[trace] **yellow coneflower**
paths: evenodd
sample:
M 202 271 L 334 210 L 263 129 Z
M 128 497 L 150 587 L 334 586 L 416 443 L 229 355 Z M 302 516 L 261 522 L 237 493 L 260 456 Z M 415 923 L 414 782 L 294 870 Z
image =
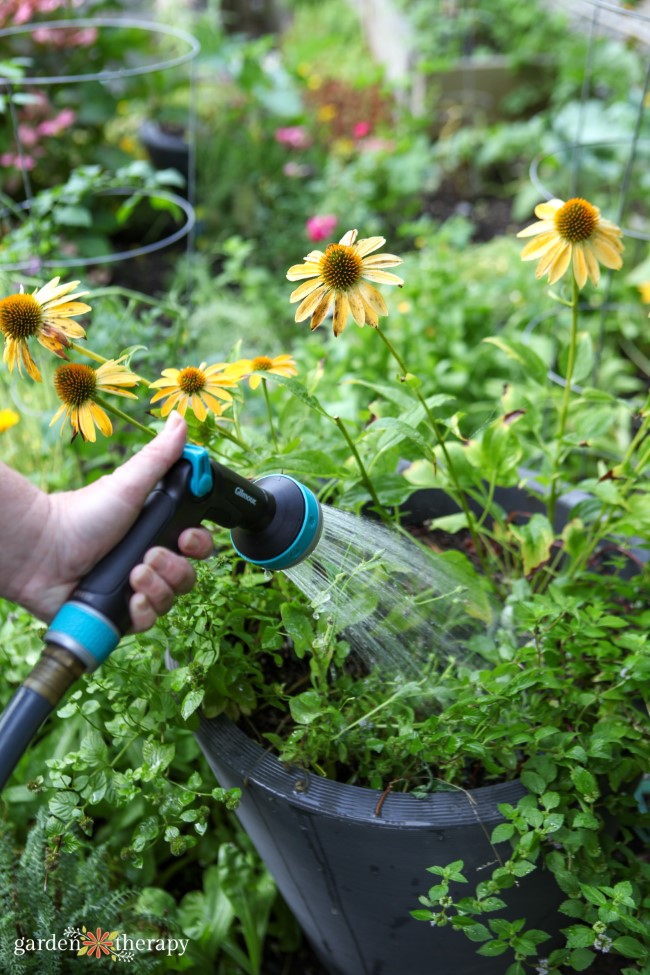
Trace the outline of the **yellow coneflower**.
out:
M 151 403 L 164 399 L 160 416 L 166 416 L 175 407 L 183 417 L 188 407 L 192 410 L 199 422 L 205 420 L 209 411 L 219 417 L 232 400 L 232 396 L 227 390 L 236 386 L 243 376 L 241 364 L 218 363 L 208 366 L 204 362 L 197 367 L 189 366 L 179 369 L 171 368 L 162 371 L 162 378 L 150 384 L 151 388 L 158 390 L 152 398 Z
M 41 375 L 30 353 L 28 343 L 33 338 L 50 351 L 65 359 L 64 349 L 70 346 L 70 340 L 86 336 L 83 327 L 73 320 L 74 316 L 91 310 L 90 306 L 76 300 L 88 292 L 71 293 L 80 281 L 60 285 L 57 277 L 31 294 L 25 294 L 22 287 L 19 293 L 0 299 L 0 329 L 5 337 L 4 358 L 11 372 L 16 364 L 20 375 L 24 364 L 28 374 L 36 381 L 41 381 Z
M 105 392 L 136 399 L 136 395 L 120 387 L 131 387 L 137 385 L 139 378 L 126 367 L 120 364 L 120 360 L 108 360 L 96 369 L 84 364 L 70 363 L 59 366 L 55 371 L 54 378 L 55 390 L 62 404 L 50 423 L 50 427 L 63 415 L 70 420 L 74 438 L 79 432 L 84 440 L 96 442 L 95 423 L 105 437 L 112 435 L 112 424 L 107 414 L 96 401 L 98 394 Z
M 292 356 L 286 354 L 282 354 L 273 358 L 265 356 L 259 356 L 249 360 L 244 360 L 242 365 L 248 367 L 244 369 L 244 373 L 249 376 L 249 384 L 250 388 L 255 389 L 260 385 L 263 377 L 258 374 L 260 372 L 268 373 L 288 377 L 296 376 L 298 372 L 295 361 Z
M 621 240 L 622 230 L 613 223 L 602 218 L 598 208 L 582 198 L 573 198 L 565 202 L 556 198 L 541 204 L 534 209 L 539 221 L 518 233 L 517 237 L 537 237 L 523 248 L 521 260 L 539 260 L 535 275 L 540 278 L 547 273 L 549 284 L 553 284 L 565 274 L 571 262 L 575 281 L 580 289 L 585 285 L 588 278 L 597 286 L 600 276 L 600 264 L 611 269 L 619 269 L 622 265 L 621 254 L 624 248 Z
M 294 290 L 290 297 L 290 302 L 301 301 L 294 319 L 299 322 L 311 316 L 310 326 L 312 330 L 321 324 L 334 302 L 333 329 L 335 336 L 341 335 L 350 313 L 358 325 L 378 326 L 378 316 L 387 314 L 387 307 L 382 295 L 370 282 L 402 286 L 402 278 L 381 269 L 402 264 L 401 258 L 391 254 L 370 254 L 386 243 L 384 237 L 373 237 L 356 241 L 358 231 L 350 230 L 336 243 L 329 244 L 324 253 L 318 250 L 312 251 L 303 258 L 305 263 L 292 266 L 286 274 L 290 281 L 309 279 Z
M 19 414 L 13 410 L 8 408 L 0 409 L 0 433 L 4 432 L 19 422 Z

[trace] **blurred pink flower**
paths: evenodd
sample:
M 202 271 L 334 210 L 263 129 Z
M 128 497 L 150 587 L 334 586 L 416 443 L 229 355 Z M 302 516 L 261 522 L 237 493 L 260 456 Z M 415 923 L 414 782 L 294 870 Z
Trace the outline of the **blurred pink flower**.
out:
M 32 148 L 38 141 L 38 131 L 29 125 L 22 123 L 18 125 L 18 135 L 22 146 Z
M 371 132 L 371 124 L 366 121 L 360 121 L 355 124 L 352 131 L 353 137 L 357 139 L 364 138 Z
M 62 131 L 69 127 L 74 121 L 75 117 L 75 112 L 71 109 L 66 109 L 61 110 L 53 119 L 49 119 L 42 122 L 37 126 L 37 131 L 40 136 L 53 136 L 57 135 Z
M 307 132 L 302 126 L 288 126 L 278 128 L 275 132 L 275 137 L 276 141 L 291 148 L 298 149 L 302 149 L 306 148 L 310 145 L 311 141 Z
M 316 215 L 308 219 L 306 223 L 307 235 L 312 242 L 317 242 L 325 239 L 330 236 L 337 225 L 338 221 L 337 217 L 328 213 L 327 215 Z
M 71 46 L 88 46 L 94 43 L 97 38 L 97 29 L 93 27 L 83 29 L 65 28 L 38 28 L 32 31 L 32 37 L 35 42 L 44 45 L 48 44 L 56 48 L 63 48 Z
M 0 5 L 0 27 L 7 24 L 20 25 L 30 22 L 38 14 L 48 14 L 68 5 L 66 0 L 4 0 Z M 73 6 L 79 6 L 79 0 L 74 0 Z
M 11 153 L 5 153 L 0 156 L 0 165 L 9 168 L 16 168 L 20 170 L 30 171 L 35 168 L 36 162 L 32 156 L 24 155 L 23 154 L 22 159 L 19 155 Z

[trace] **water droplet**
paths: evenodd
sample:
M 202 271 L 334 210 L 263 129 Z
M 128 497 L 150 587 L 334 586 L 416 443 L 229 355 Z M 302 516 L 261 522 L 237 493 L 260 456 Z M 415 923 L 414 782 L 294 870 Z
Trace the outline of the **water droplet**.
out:
M 320 618 L 320 614 L 318 612 L 314 612 L 313 615 L 314 620 L 318 620 Z

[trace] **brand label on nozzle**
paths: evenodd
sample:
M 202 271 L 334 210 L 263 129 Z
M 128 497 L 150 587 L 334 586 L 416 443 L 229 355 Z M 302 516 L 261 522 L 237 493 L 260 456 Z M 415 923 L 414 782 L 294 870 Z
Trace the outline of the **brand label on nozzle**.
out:
M 243 499 L 253 505 L 257 505 L 257 499 L 247 493 L 244 489 L 239 486 L 237 486 L 234 491 L 235 495 Z

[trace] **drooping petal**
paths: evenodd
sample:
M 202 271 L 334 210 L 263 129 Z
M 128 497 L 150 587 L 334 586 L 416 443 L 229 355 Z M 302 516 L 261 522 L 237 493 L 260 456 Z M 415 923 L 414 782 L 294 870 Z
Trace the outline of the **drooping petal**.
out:
M 557 244 L 557 234 L 548 232 L 541 235 L 535 239 L 528 242 L 523 248 L 520 256 L 522 261 L 539 259 L 541 257 Z
M 191 407 L 197 419 L 202 422 L 207 418 L 207 410 L 199 394 L 192 394 L 191 399 Z
M 554 242 L 553 247 L 549 248 L 542 256 L 536 269 L 536 277 L 539 278 L 545 274 L 553 264 L 564 248 L 570 248 L 569 244 L 558 237 Z
M 365 323 L 371 327 L 377 328 L 379 323 L 379 319 L 376 311 L 364 297 L 363 300 L 365 311 Z
M 168 415 L 181 398 L 183 394 L 181 390 L 177 390 L 169 395 L 161 408 L 161 416 L 164 417 Z M 167 395 L 161 392 L 151 399 L 152 404 L 157 400 Z
M 36 382 L 41 382 L 42 380 L 41 374 L 32 357 L 26 342 L 22 342 L 20 345 L 20 350 L 25 367 L 29 376 Z
M 316 307 L 311 318 L 310 324 L 310 328 L 312 331 L 318 327 L 324 320 L 334 299 L 334 294 L 331 290 L 327 290 Z
M 595 286 L 598 285 L 600 277 L 600 266 L 593 252 L 592 247 L 587 243 L 584 248 L 584 254 L 587 266 L 588 274 L 589 278 Z
M 344 329 L 349 316 L 350 308 L 347 296 L 343 291 L 336 294 L 334 308 L 333 327 L 334 335 L 338 337 Z
M 387 306 L 383 295 L 372 285 L 364 282 L 360 282 L 358 288 L 365 305 L 370 306 L 377 315 L 385 316 L 388 312 Z
M 595 235 L 591 242 L 593 252 L 598 260 L 606 267 L 610 269 L 617 270 L 621 268 L 623 263 L 621 253 L 605 238 Z
M 299 322 L 304 320 L 312 315 L 321 302 L 331 294 L 331 290 L 324 284 L 323 284 L 304 299 L 297 309 L 295 316 L 295 321 Z
M 549 284 L 553 284 L 562 277 L 568 268 L 571 258 L 572 246 L 566 243 L 559 252 L 550 266 L 548 272 L 548 276 Z M 536 276 L 540 276 L 538 267 Z
M 112 433 L 112 424 L 110 419 L 103 409 L 99 407 L 96 403 L 91 403 L 90 408 L 92 416 L 101 432 L 106 436 L 110 436 Z
M 52 419 L 49 425 L 51 428 L 56 422 L 62 415 L 65 411 L 66 413 L 69 408 L 64 402 L 59 407 Z
M 93 420 L 92 401 L 81 404 L 81 405 L 75 408 L 74 416 L 76 420 L 75 425 L 81 434 L 84 440 L 94 443 L 96 439 L 95 425 Z
M 359 288 L 351 290 L 348 294 L 348 299 L 350 310 L 355 321 L 359 326 L 363 326 L 365 322 L 365 309 Z
M 221 416 L 224 406 L 220 401 L 205 390 L 201 394 L 204 402 L 209 409 L 217 416 Z
M 574 276 L 580 290 L 585 286 L 588 276 L 588 268 L 584 252 L 584 247 L 582 243 L 575 243 L 572 248 L 572 263 Z
M 305 281 L 294 290 L 290 296 L 290 303 L 301 300 L 317 288 L 323 285 L 322 279 L 318 278 L 312 278 L 312 279 Z

